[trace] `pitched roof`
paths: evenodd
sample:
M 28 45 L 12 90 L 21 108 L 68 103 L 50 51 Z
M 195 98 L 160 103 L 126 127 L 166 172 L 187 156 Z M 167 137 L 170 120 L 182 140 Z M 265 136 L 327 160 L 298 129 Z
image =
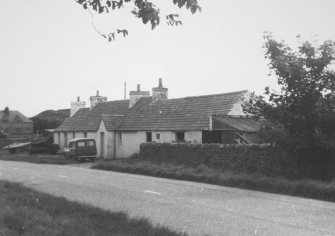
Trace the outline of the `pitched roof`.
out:
M 222 123 L 230 127 L 239 131 L 246 132 L 257 132 L 260 128 L 262 124 L 262 122 L 260 121 L 255 121 L 254 119 L 250 118 L 229 117 L 228 117 L 213 117 L 213 119 L 215 119 L 221 123 Z
M 123 115 L 103 115 L 102 118 L 103 121 L 106 129 L 109 131 L 117 130 L 122 121 L 124 117 Z
M 98 129 L 103 116 L 104 115 L 122 115 L 126 113 L 129 105 L 129 100 L 119 100 L 117 101 L 112 101 L 98 104 L 91 110 L 88 108 L 83 108 L 76 112 L 74 116 L 66 119 L 55 131 L 95 131 Z
M 146 130 L 205 130 L 209 129 L 209 116 L 215 114 L 227 115 L 231 110 L 235 104 L 241 101 L 248 91 L 243 91 L 203 96 L 181 98 L 175 99 L 159 100 L 155 102 L 152 102 L 152 97 L 141 98 L 134 107 L 133 107 L 128 111 L 119 127 L 119 130 L 127 131 Z
M 6 117 L 7 118 L 9 122 L 13 122 L 16 118 L 17 117 L 19 117 L 23 123 L 24 122 L 32 123 L 33 122 L 21 113 L 18 111 L 14 110 L 10 110 L 8 114 L 4 114 L 6 113 L 4 111 L 0 111 L 0 121 L 4 118 Z

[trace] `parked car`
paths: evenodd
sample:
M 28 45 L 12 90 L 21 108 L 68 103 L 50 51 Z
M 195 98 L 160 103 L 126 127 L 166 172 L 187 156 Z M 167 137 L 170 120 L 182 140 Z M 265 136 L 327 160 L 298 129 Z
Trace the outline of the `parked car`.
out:
M 64 149 L 64 156 L 67 158 L 76 160 L 80 161 L 82 160 L 89 159 L 90 161 L 94 161 L 96 157 L 97 153 L 96 143 L 94 139 L 82 138 L 80 139 L 74 139 L 69 142 L 69 147 Z

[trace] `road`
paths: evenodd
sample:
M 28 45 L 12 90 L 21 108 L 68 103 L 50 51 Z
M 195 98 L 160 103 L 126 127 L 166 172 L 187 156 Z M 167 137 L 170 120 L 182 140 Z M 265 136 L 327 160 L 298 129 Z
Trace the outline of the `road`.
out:
M 95 170 L 73 166 L 42 165 L 18 162 L 0 161 L 0 179 L 20 182 L 31 188 L 58 196 L 63 196 L 71 200 L 75 200 L 113 211 L 121 210 L 125 211 L 131 216 L 148 218 L 155 224 L 162 224 L 176 230 L 185 232 L 191 235 L 277 235 L 335 235 L 335 204 L 327 202 L 239 189 L 182 181 Z

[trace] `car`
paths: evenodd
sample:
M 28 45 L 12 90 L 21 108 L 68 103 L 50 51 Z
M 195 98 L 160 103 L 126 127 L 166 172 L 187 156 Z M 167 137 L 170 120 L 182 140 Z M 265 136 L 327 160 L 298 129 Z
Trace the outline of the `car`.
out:
M 93 162 L 96 158 L 97 153 L 96 142 L 94 139 L 85 138 L 81 138 L 79 139 L 74 139 L 69 142 L 69 144 L 68 148 L 64 148 L 64 155 L 66 158 L 73 159 L 78 161 L 82 161 L 86 159 L 88 159 Z

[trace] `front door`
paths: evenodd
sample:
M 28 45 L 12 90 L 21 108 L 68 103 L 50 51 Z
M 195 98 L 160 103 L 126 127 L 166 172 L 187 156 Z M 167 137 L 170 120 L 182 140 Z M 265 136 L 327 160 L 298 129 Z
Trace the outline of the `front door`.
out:
M 101 158 L 104 158 L 104 149 L 105 143 L 104 145 L 105 141 L 104 132 L 100 132 L 100 154 Z

